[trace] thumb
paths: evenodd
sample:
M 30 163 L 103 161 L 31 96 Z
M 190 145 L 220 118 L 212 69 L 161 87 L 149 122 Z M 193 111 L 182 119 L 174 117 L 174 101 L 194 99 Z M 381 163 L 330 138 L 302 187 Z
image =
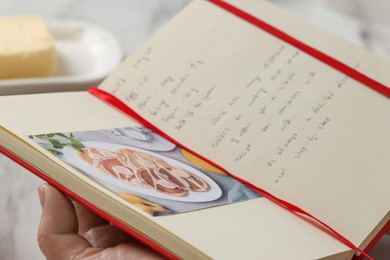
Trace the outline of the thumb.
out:
M 38 242 L 42 252 L 49 259 L 71 259 L 76 255 L 80 255 L 87 249 L 91 247 L 90 243 L 83 237 L 78 235 L 78 222 L 74 206 L 68 198 L 48 184 L 43 184 L 38 190 L 39 195 L 42 207 L 42 214 L 38 232 Z

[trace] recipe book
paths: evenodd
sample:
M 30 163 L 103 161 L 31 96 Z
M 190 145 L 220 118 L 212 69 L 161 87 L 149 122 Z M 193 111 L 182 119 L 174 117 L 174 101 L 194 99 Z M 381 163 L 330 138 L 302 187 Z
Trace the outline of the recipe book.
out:
M 388 90 L 390 63 L 358 47 L 307 23 L 263 1 L 255 0 L 204 1 L 195 0 L 120 65 L 100 86 L 89 91 L 0 97 L 0 125 L 0 151 L 97 213 L 169 258 L 198 259 L 322 259 L 351 259 L 356 251 L 355 245 L 362 250 L 371 247 L 388 227 L 390 203 L 390 151 L 390 95 Z

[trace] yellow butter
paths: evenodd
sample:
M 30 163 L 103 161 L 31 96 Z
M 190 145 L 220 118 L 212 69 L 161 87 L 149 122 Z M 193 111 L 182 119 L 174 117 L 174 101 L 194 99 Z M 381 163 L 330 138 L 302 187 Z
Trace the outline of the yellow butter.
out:
M 56 67 L 56 60 L 55 41 L 46 22 L 40 16 L 17 16 L 13 17 L 0 17 L 0 79 L 24 78 L 37 77 L 46 77 L 54 74 Z

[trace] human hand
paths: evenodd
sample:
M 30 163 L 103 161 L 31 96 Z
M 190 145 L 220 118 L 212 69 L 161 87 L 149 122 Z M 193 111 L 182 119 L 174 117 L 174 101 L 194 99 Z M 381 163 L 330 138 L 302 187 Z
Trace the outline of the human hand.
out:
M 77 202 L 69 200 L 67 197 L 48 184 L 45 184 L 39 187 L 38 191 L 43 211 L 42 214 L 38 232 L 38 242 L 42 252 L 48 259 L 62 260 L 63 259 L 113 259 L 117 260 L 124 259 L 162 259 L 162 257 L 108 222 L 94 214 Z

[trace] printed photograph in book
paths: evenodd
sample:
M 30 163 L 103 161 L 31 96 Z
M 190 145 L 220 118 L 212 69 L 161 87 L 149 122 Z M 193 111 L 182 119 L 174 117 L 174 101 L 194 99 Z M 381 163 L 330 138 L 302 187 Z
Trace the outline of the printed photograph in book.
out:
M 222 205 L 244 201 L 260 197 L 259 195 L 238 181 L 194 155 L 170 142 L 145 127 L 127 127 L 92 131 L 57 133 L 50 133 L 28 136 L 32 140 L 63 161 L 79 170 L 88 176 L 114 192 L 129 202 L 154 216 L 161 216 L 182 213 Z

